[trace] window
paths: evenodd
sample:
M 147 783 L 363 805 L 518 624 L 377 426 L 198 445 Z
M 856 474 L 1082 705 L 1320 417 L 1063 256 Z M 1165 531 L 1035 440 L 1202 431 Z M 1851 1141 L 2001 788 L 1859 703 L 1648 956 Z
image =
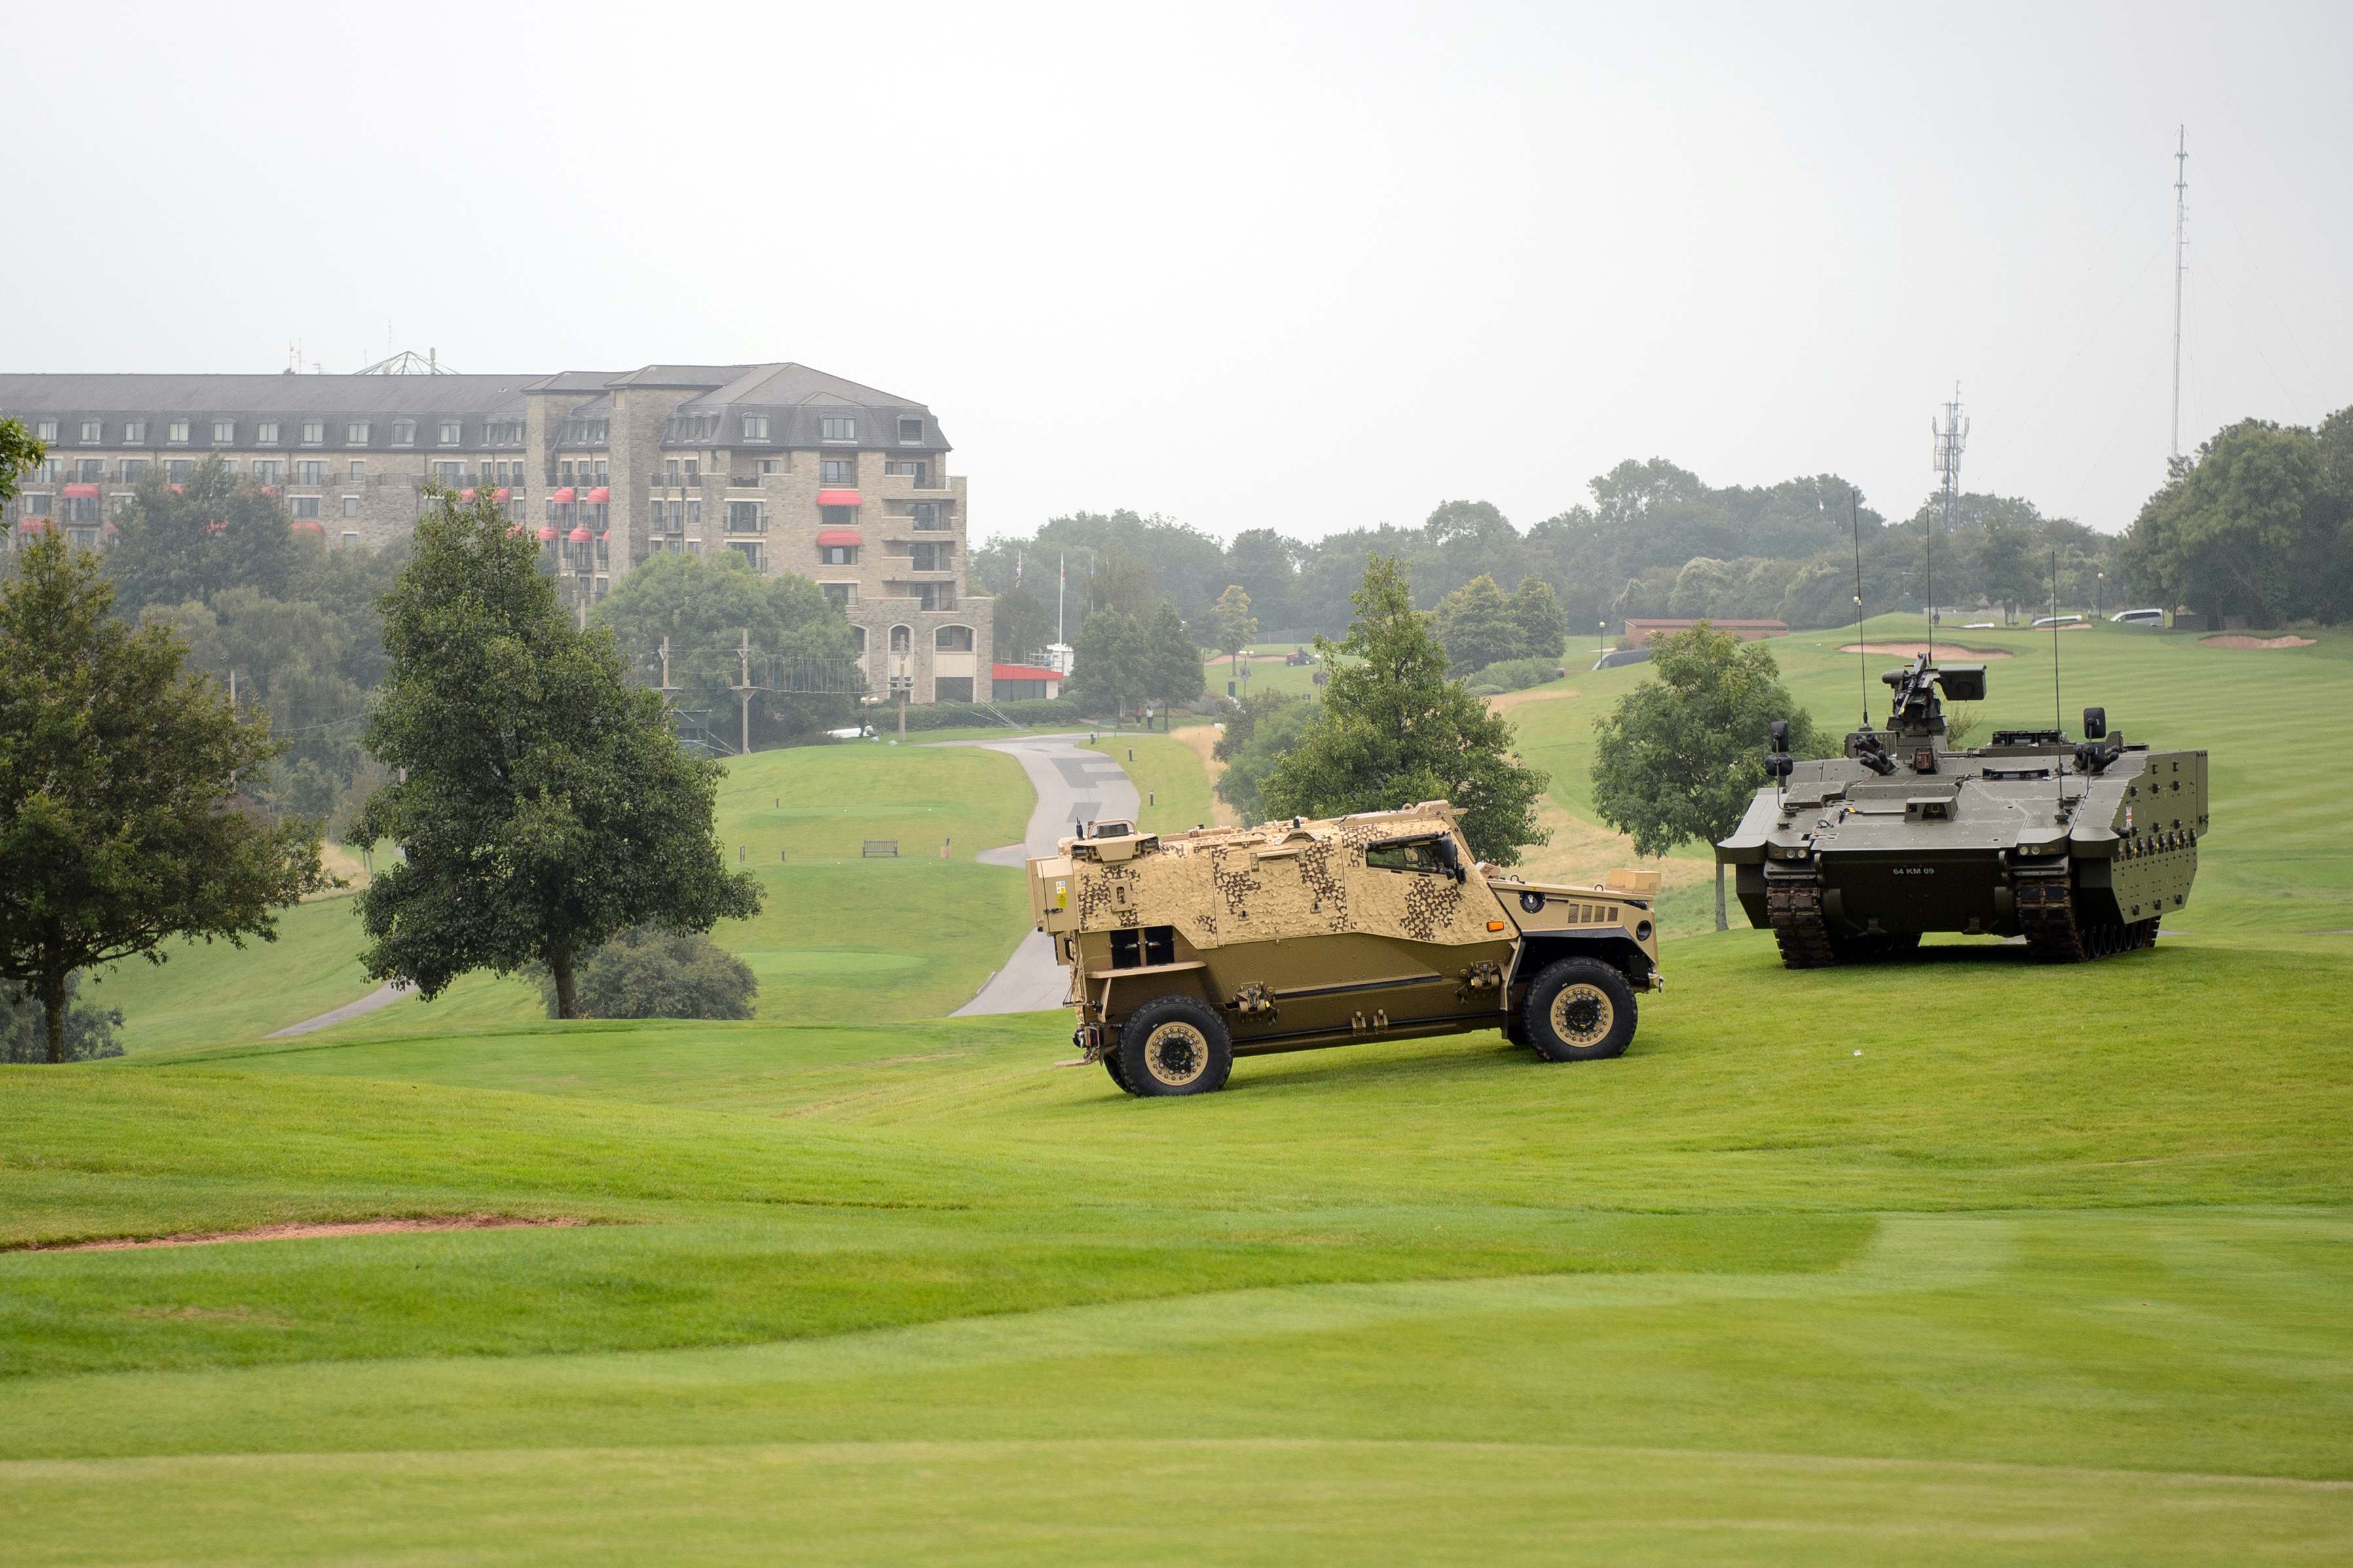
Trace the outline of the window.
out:
M 699 458 L 688 458 L 683 460 L 685 484 L 691 486 L 700 486 Z
M 341 500 L 341 510 L 343 518 L 351 519 L 358 518 L 360 508 L 359 497 L 347 495 Z
M 665 475 L 664 483 L 675 489 L 681 482 L 681 466 L 677 458 L 665 459 Z
M 759 541 L 730 541 L 733 548 L 744 554 L 755 571 L 762 569 L 764 563 L 764 546 Z
M 835 566 L 855 565 L 858 547 L 832 545 L 818 547 L 821 564 Z
M 726 528 L 730 533 L 764 533 L 765 525 L 760 502 L 752 500 L 730 500 L 727 504 Z
M 365 422 L 353 422 L 346 425 L 345 445 L 350 446 L 366 446 L 370 437 L 370 425 Z
M 441 421 L 438 426 L 438 443 L 444 447 L 459 445 L 461 437 L 461 423 L 458 421 Z
M 263 422 L 258 425 L 256 440 L 258 445 L 274 446 L 280 443 L 280 426 L 274 422 Z
M 595 462 L 595 481 L 596 485 L 605 486 L 609 484 L 608 470 L 608 459 L 599 458 Z
M 25 517 L 50 515 L 52 498 L 48 493 L 21 492 L 17 501 L 20 516 Z
M 96 483 L 103 481 L 104 458 L 92 458 L 77 460 L 77 478 L 81 483 Z
M 898 420 L 898 438 L 902 444 L 920 444 L 923 438 L 923 422 L 921 416 L 900 416 Z
M 1368 868 L 1388 869 L 1427 874 L 1450 874 L 1458 860 L 1451 839 L 1432 837 L 1367 845 L 1365 863 Z
M 940 544 L 921 543 L 911 545 L 911 568 L 922 572 L 945 571 L 951 570 L 951 547 Z
M 168 427 L 168 441 L 172 444 L 185 445 L 188 442 L 190 436 L 190 422 L 185 419 L 170 421 Z
M 856 527 L 856 509 L 848 507 L 827 506 L 819 509 L 823 526 L 829 529 L 839 528 L 847 529 Z
M 324 434 L 324 421 L 306 421 L 301 425 L 301 443 L 305 445 L 323 445 Z
M 928 461 L 913 459 L 886 460 L 885 473 L 910 477 L 917 489 L 928 489 Z
M 298 483 L 309 486 L 317 486 L 324 483 L 325 464 L 323 460 L 301 460 L 295 465 Z
M 913 530 L 920 531 L 946 531 L 951 525 L 942 517 L 943 508 L 939 502 L 916 502 L 910 505 L 909 512 Z
M 124 442 L 128 445 L 143 445 L 147 439 L 147 426 L 144 421 L 127 422 L 124 427 Z
M 94 525 L 100 521 L 100 500 L 96 497 L 76 497 L 67 500 L 67 519 L 69 522 Z
M 856 460 L 849 458 L 828 458 L 820 461 L 820 481 L 827 484 L 852 484 L 856 482 Z
M 235 441 L 235 421 L 214 421 L 211 426 L 211 441 L 214 446 L 234 445 Z
M 266 486 L 278 484 L 281 479 L 284 465 L 281 461 L 270 459 L 256 459 L 252 466 L 252 473 L 256 481 Z
M 1115 969 L 1170 963 L 1175 963 L 1174 927 L 1163 925 L 1112 931 L 1112 965 Z
M 466 476 L 463 460 L 454 461 L 435 461 L 432 466 L 436 481 L 445 487 L 456 488 L 461 485 Z
M 391 442 L 393 446 L 404 447 L 413 446 L 415 442 L 417 426 L 413 420 L 395 420 L 391 427 Z
M 237 460 L 234 458 L 219 459 L 224 472 L 232 477 L 237 472 L 238 465 Z
M 857 603 L 857 584 L 853 583 L 826 583 L 820 584 L 821 590 L 829 603 L 836 607 L 846 611 Z
M 132 510 L 137 503 L 137 498 L 134 492 L 127 490 L 117 490 L 112 498 L 118 514 L 126 513 Z
M 191 476 L 195 464 L 189 459 L 174 459 L 167 462 L 166 474 L 168 481 L 174 486 L 182 484 Z
M 523 441 L 523 427 L 522 422 L 506 421 L 491 423 L 485 427 L 485 441 L 490 444 L 518 445 Z
M 36 427 L 36 438 L 45 444 L 55 443 L 58 437 L 58 422 L 54 420 L 38 421 Z
M 828 441 L 853 441 L 857 438 L 855 418 L 846 416 L 825 416 L 820 419 L 821 439 Z
M 919 608 L 927 612 L 955 610 L 958 605 L 952 584 L 927 583 L 918 585 L 917 600 Z
M 364 483 L 366 478 L 366 459 L 352 459 L 348 466 L 348 479 L 352 483 Z
M 320 517 L 320 498 L 313 496 L 293 498 L 290 504 L 293 519 L 315 521 Z
M 83 421 L 79 427 L 79 440 L 86 444 L 99 444 L 102 438 L 102 423 L 99 421 Z
M 743 438 L 747 441 L 765 442 L 769 439 L 769 417 L 765 415 L 744 415 L 742 419 Z
M 121 477 L 123 483 L 135 484 L 142 479 L 149 466 L 146 459 L 126 458 L 121 464 Z
M 935 632 L 935 651 L 973 652 L 976 646 L 974 630 L 971 626 L 950 626 L 939 627 Z
M 699 530 L 702 521 L 701 514 L 702 501 L 698 499 L 691 499 L 686 503 L 688 513 L 687 521 L 690 530 Z
M 782 470 L 782 466 L 779 460 L 775 458 L 763 458 L 758 460 L 757 472 L 762 475 L 775 474 Z
M 340 535 L 341 542 L 346 546 L 354 546 L 358 544 L 360 536 L 356 531 L 344 531 Z

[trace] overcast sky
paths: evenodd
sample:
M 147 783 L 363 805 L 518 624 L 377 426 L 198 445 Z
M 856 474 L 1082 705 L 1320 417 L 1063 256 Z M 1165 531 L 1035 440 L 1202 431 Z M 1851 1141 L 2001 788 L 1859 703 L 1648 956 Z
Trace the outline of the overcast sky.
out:
M 1587 498 L 1587 480 L 1625 458 L 1667 457 L 1721 484 L 1839 470 L 1882 510 L 1906 516 L 1931 486 L 1929 421 L 1957 380 L 1973 426 L 1963 479 L 2116 531 L 2161 477 L 2168 431 L 2174 132 L 2188 123 L 2191 218 L 2183 444 L 2244 416 L 2309 424 L 2353 395 L 2353 6 L 1760 6 L 751 5 L 32 7 L 9 20 L 10 240 L 0 251 L 0 369 L 276 371 L 298 339 L 305 360 L 339 372 L 411 346 L 472 372 L 794 359 L 929 403 L 955 443 L 980 533 L 1008 532 L 1071 509 L 1157 510 L 1219 535 L 1262 524 L 1302 534 L 1421 518 L 1441 499 L 1492 499 L 1523 527 Z

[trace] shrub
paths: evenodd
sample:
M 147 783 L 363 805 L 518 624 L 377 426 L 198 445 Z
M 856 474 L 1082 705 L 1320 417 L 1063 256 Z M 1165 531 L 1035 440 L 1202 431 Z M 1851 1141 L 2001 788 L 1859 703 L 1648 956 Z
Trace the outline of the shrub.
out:
M 1532 687 L 1558 678 L 1562 672 L 1558 658 L 1524 658 L 1494 662 L 1478 670 L 1468 678 L 1467 684 L 1474 695 L 1493 695 Z
M 749 966 L 706 936 L 649 924 L 625 931 L 596 949 L 578 967 L 576 981 L 581 1015 L 597 1018 L 654 1018 L 750 1019 L 759 983 Z M 554 976 L 539 965 L 531 972 L 540 985 L 552 1018 L 558 1016 Z

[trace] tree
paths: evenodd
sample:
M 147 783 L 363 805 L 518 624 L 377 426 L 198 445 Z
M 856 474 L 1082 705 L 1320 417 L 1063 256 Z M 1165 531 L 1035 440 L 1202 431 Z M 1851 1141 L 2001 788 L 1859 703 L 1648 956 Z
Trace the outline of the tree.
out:
M 620 931 L 596 948 L 580 963 L 577 986 L 582 1016 L 596 1018 L 682 1018 L 746 1020 L 752 1018 L 759 982 L 749 965 L 707 936 L 649 924 Z M 540 983 L 551 1018 L 563 1016 L 553 973 L 535 965 L 532 976 Z
M 1289 753 L 1315 718 L 1315 704 L 1295 694 L 1267 690 L 1241 700 L 1212 753 L 1227 766 L 1217 781 L 1216 793 L 1246 822 L 1262 821 L 1268 815 L 1262 790 L 1267 774 Z
M 1526 577 L 1520 584 L 1511 597 L 1511 616 L 1520 633 L 1521 648 L 1516 657 L 1558 660 L 1564 651 L 1568 631 L 1567 618 L 1550 584 L 1535 577 Z
M 365 733 L 367 748 L 396 775 L 369 797 L 356 830 L 363 845 L 388 838 L 402 853 L 360 896 L 370 977 L 409 982 L 428 1000 L 471 969 L 512 973 L 536 960 L 552 972 L 562 1017 L 578 1017 L 575 963 L 620 930 L 654 921 L 693 932 L 758 911 L 760 893 L 751 874 L 727 872 L 712 833 L 720 765 L 685 753 L 671 733 L 657 693 L 630 688 L 609 628 L 575 629 L 529 539 L 512 534 L 498 503 L 487 496 L 468 506 L 449 497 L 418 521 L 415 554 L 386 604 L 385 637 L 393 666 Z
M 1189 703 L 1200 698 L 1206 687 L 1199 647 L 1172 603 L 1163 598 L 1142 632 L 1145 695 L 1168 704 Z
M 1222 592 L 1216 602 L 1209 624 L 1216 638 L 1215 648 L 1235 661 L 1234 668 L 1238 668 L 1238 655 L 1257 637 L 1258 622 L 1250 612 L 1251 597 L 1240 584 L 1231 584 Z
M 2120 562 L 2137 584 L 2216 618 L 2234 615 L 2268 626 L 2305 618 L 2334 622 L 2353 616 L 2353 565 L 2343 548 L 2353 513 L 2336 474 L 2347 438 L 2342 411 L 2322 425 L 2323 434 L 2251 420 L 2227 427 L 2201 446 L 2195 464 L 2185 465 L 2144 505 L 2120 551 Z
M 150 468 L 129 508 L 118 515 L 115 541 L 106 552 L 105 566 L 124 614 L 134 614 L 149 605 L 211 601 L 221 591 L 242 585 L 273 598 L 284 598 L 304 552 L 322 550 L 319 542 L 299 543 L 281 502 L 257 485 L 241 481 L 216 458 L 206 458 L 179 486 L 166 484 L 161 468 Z
M 1652 640 L 1652 678 L 1629 692 L 1596 727 L 1595 805 L 1605 822 L 1632 836 L 1638 854 L 1656 857 L 1694 837 L 1713 845 L 1733 832 L 1766 776 L 1762 765 L 1769 721 L 1785 718 L 1791 725 L 1791 751 L 1798 756 L 1820 755 L 1814 724 L 1778 681 L 1778 664 L 1761 643 L 1745 644 L 1703 622 L 1689 630 Z M 1715 929 L 1727 929 L 1724 878 L 1718 865 L 1715 892 Z
M 1511 604 L 1492 576 L 1481 574 L 1440 599 L 1434 613 L 1434 628 L 1455 673 L 1467 674 L 1494 663 L 1521 657 L 1524 638 Z
M 858 649 L 846 617 L 810 579 L 788 574 L 764 577 L 741 552 L 728 548 L 700 556 L 664 552 L 623 576 L 591 619 L 609 628 L 630 672 L 644 686 L 659 683 L 663 639 L 670 647 L 669 673 L 681 710 L 713 716 L 713 731 L 733 739 L 739 733 L 739 648 L 747 636 L 754 658 L 750 716 L 754 746 L 778 745 L 810 731 L 849 723 L 856 714 L 854 697 L 780 696 L 778 676 L 845 674 Z
M 124 1051 L 114 1034 L 124 1024 L 120 1009 L 99 1007 L 79 996 L 80 973 L 69 977 L 67 985 L 68 1007 L 61 1056 L 52 1058 L 47 1035 L 45 1005 L 30 997 L 0 987 L 0 1063 L 26 1064 L 57 1061 L 71 1062 L 122 1057 Z
M 997 658 L 1007 662 L 1023 662 L 1035 658 L 1055 634 L 1051 612 L 1037 599 L 1025 584 L 1018 582 L 997 594 L 993 601 L 992 645 Z
M 172 938 L 275 939 L 274 910 L 326 886 L 316 826 L 300 819 L 273 823 L 239 796 L 237 774 L 264 767 L 282 751 L 263 718 L 239 720 L 215 681 L 185 668 L 184 647 L 164 627 L 135 629 L 111 613 L 113 589 L 99 577 L 97 559 L 51 534 L 23 551 L 18 573 L 0 589 L 0 978 L 37 995 L 45 1009 L 47 1059 L 65 1060 L 69 977 L 77 971 L 140 955 L 161 963 L 163 943 Z
M 1357 613 L 1345 643 L 1316 640 L 1331 676 L 1315 718 L 1263 781 L 1262 795 L 1271 815 L 1330 816 L 1440 798 L 1452 802 L 1469 845 L 1479 857 L 1502 866 L 1516 863 L 1525 846 L 1547 840 L 1534 815 L 1548 777 L 1511 756 L 1512 725 L 1447 674 L 1447 655 L 1425 616 L 1413 609 L 1409 579 L 1398 560 L 1375 558 L 1355 598 Z
M 0 503 L 11 499 L 16 494 L 18 478 L 24 470 L 43 459 L 47 452 L 46 446 L 32 436 L 18 420 L 0 416 Z
M 1072 666 L 1065 695 L 1095 712 L 1109 708 L 1124 717 L 1129 706 L 1147 695 L 1147 658 L 1144 631 L 1134 617 L 1118 610 L 1100 609 L 1090 614 L 1081 628 L 1072 651 Z
M 1304 547 L 1272 529 L 1261 528 L 1238 531 L 1227 552 L 1226 580 L 1247 589 L 1258 620 L 1277 629 L 1297 626 L 1292 589 Z
M 2014 621 L 2019 604 L 2036 601 L 2049 587 L 2042 578 L 2042 567 L 2049 555 L 2036 550 L 2031 529 L 2012 516 L 1996 515 L 1986 519 L 1975 547 L 1978 588 L 1989 604 L 2001 606 L 2006 625 Z

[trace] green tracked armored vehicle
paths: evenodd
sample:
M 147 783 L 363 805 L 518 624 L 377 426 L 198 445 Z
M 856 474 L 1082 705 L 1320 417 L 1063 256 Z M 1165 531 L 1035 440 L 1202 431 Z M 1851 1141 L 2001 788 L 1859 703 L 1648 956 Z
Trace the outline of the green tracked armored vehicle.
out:
M 1776 724 L 1767 767 L 1775 783 L 1758 792 L 1737 829 L 1717 846 L 1717 859 L 1735 868 L 1738 900 L 1753 925 L 1773 930 L 1785 964 L 1800 969 L 1888 958 L 1912 950 L 1928 931 L 2023 938 L 2036 959 L 2081 962 L 2154 945 L 2160 918 L 2184 908 L 2196 873 L 2199 840 L 2209 826 L 2208 760 L 2205 751 L 2156 751 L 2107 731 L 2102 709 L 2085 709 L 2082 742 L 2055 730 L 1997 731 L 1983 748 L 1951 749 L 1940 700 L 1981 700 L 1987 687 L 1983 665 L 1934 665 L 1924 656 L 1881 677 L 1894 690 L 1887 726 L 1850 733 L 1841 758 L 1799 762 L 1787 753 L 1787 726 Z

